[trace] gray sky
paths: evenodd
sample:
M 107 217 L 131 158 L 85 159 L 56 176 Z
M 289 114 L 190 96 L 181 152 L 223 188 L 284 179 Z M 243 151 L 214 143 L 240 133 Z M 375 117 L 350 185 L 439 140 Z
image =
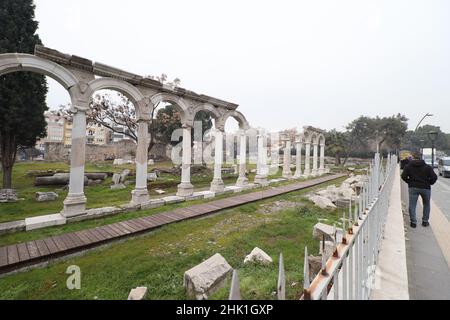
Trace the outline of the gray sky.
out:
M 179 76 L 185 88 L 236 103 L 252 125 L 274 130 L 311 125 L 327 129 L 342 129 L 346 124 L 360 115 L 386 116 L 401 112 L 410 119 L 410 127 L 414 128 L 426 111 L 436 115 L 423 123 L 437 125 L 450 133 L 450 1 L 442 0 L 334 1 L 317 0 L 299 1 L 208 1 L 76 0 L 36 0 L 36 17 L 40 24 L 39 34 L 45 45 L 63 52 L 81 56 L 142 75 L 158 75 L 164 72 L 172 79 Z M 68 94 L 52 80 L 48 99 L 49 105 L 54 107 L 68 102 Z

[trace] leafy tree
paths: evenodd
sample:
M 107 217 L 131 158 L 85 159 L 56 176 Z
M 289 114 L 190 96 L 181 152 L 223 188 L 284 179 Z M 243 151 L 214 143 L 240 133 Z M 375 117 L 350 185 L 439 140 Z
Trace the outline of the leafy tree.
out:
M 117 93 L 117 97 L 107 93 L 97 94 L 93 97 L 90 106 L 90 111 L 87 115 L 87 122 L 90 124 L 99 124 L 117 133 L 124 134 L 136 142 L 138 141 L 138 135 L 137 133 L 138 127 L 135 108 L 128 98 L 121 94 Z M 156 143 L 173 144 L 180 143 L 171 141 L 172 134 L 174 130 L 181 128 L 181 115 L 173 105 L 169 104 L 161 108 L 155 107 L 151 116 L 152 120 L 149 126 L 150 140 L 149 147 L 150 152 Z M 200 111 L 196 116 L 195 120 L 202 122 L 203 133 L 212 127 L 211 116 L 206 112 Z M 69 106 L 61 106 L 61 111 L 69 117 Z
M 408 127 L 407 124 L 408 119 L 404 115 L 398 114 L 393 116 L 380 118 L 378 116 L 374 118 L 362 116 L 350 123 L 347 127 L 347 131 L 350 136 L 350 144 L 356 148 L 374 151 L 378 150 L 381 151 L 384 145 L 392 149 L 399 149 L 402 139 L 406 133 Z
M 441 150 L 446 152 L 450 152 L 450 135 L 443 132 L 440 127 L 431 125 L 426 125 L 418 128 L 415 132 L 411 130 L 406 132 L 401 144 L 401 148 L 412 151 L 418 151 L 422 148 L 431 148 L 431 141 L 429 140 L 428 133 L 434 131 L 438 133 L 437 138 L 435 142 L 435 146 L 437 150 Z
M 341 160 L 344 155 L 347 155 L 348 145 L 348 136 L 346 133 L 337 131 L 338 130 L 334 129 L 325 134 L 326 141 L 327 151 L 335 157 L 335 165 L 341 165 Z
M 18 147 L 30 147 L 34 146 L 38 137 L 44 137 L 46 133 L 46 122 L 43 114 L 47 109 L 46 101 L 47 85 L 45 77 L 34 73 L 22 72 L 0 76 L 0 155 L 3 173 L 3 188 L 12 188 L 12 171 L 15 161 Z M 35 7 L 32 0 L 1 0 L 0 5 L 0 53 L 18 52 L 23 53 L 33 53 L 35 45 L 42 44 L 40 39 L 36 32 L 39 23 L 34 20 L 34 13 Z

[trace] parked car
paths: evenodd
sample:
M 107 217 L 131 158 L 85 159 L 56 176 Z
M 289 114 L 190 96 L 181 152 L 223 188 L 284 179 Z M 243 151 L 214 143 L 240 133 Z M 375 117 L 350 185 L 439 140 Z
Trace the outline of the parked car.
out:
M 444 157 L 438 160 L 438 171 L 440 176 L 446 177 L 450 177 L 450 157 Z

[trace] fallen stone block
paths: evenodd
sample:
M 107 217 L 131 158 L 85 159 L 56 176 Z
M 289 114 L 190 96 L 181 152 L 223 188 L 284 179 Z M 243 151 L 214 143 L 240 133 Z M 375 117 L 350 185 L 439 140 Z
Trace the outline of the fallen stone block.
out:
M 66 224 L 67 220 L 63 215 L 59 214 L 54 214 L 52 215 L 47 215 L 34 217 L 30 218 L 26 218 L 25 221 L 26 231 L 29 231 L 48 227 Z
M 320 241 L 320 249 L 319 251 L 322 256 L 325 252 L 325 257 L 327 261 L 334 253 L 335 249 L 335 245 L 334 241 L 325 241 L 325 246 L 323 246 L 323 241 Z M 325 247 L 325 250 L 324 252 L 323 247 Z
M 184 277 L 184 285 L 190 298 L 195 298 L 198 300 L 205 300 L 209 298 L 209 296 L 225 285 L 228 276 L 232 273 L 233 269 L 220 254 L 216 254 L 202 263 L 185 272 Z
M 255 247 L 252 252 L 247 256 L 246 257 L 244 261 L 244 264 L 252 263 L 256 263 L 264 265 L 268 265 L 274 262 L 273 261 L 272 259 L 267 253 L 260 249 L 261 248 Z
M 121 184 L 115 184 L 111 186 L 110 187 L 111 190 L 122 190 L 127 188 L 124 184 L 120 183 Z
M 2 234 L 13 233 L 21 231 L 23 231 L 26 229 L 25 220 L 19 220 L 17 221 L 8 222 L 4 223 L 0 223 L 0 235 Z
M 88 179 L 93 180 L 105 180 L 108 176 L 108 174 L 106 173 L 85 173 L 85 175 Z
M 16 190 L 14 189 L 0 189 L 0 203 L 13 202 L 18 201 L 18 194 Z
M 185 199 L 184 197 L 176 196 L 169 196 L 161 199 L 164 200 L 164 201 L 166 205 L 171 204 L 180 203 L 185 201 Z
M 54 192 L 36 192 L 36 200 L 39 202 L 43 202 L 54 201 L 60 196 Z
M 313 202 L 316 206 L 318 206 L 323 209 L 328 209 L 328 208 L 332 209 L 336 208 L 336 205 L 329 199 L 325 197 L 316 195 L 309 198 L 309 200 Z
M 157 194 L 161 195 L 166 193 L 166 191 L 160 189 L 156 189 L 154 190 Z
M 157 181 L 158 177 L 156 173 L 148 173 L 147 176 L 147 181 L 148 181 L 152 182 Z
M 143 300 L 146 298 L 148 291 L 147 287 L 138 287 L 136 288 L 131 290 L 129 296 L 128 295 L 128 300 Z
M 313 228 L 313 236 L 315 239 L 322 240 L 324 235 L 325 237 L 325 241 L 330 241 L 334 242 L 336 229 L 332 226 L 327 224 L 321 223 L 317 223 Z

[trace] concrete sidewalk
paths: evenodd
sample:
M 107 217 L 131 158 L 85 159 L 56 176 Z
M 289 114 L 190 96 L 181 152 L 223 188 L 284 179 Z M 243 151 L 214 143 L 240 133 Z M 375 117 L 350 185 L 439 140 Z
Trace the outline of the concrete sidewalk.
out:
M 377 288 L 373 289 L 371 299 L 374 300 L 409 300 L 407 260 L 406 254 L 404 224 L 401 201 L 401 192 L 399 167 L 396 168 L 392 191 L 390 196 L 388 213 L 383 240 L 380 249 L 376 282 Z

